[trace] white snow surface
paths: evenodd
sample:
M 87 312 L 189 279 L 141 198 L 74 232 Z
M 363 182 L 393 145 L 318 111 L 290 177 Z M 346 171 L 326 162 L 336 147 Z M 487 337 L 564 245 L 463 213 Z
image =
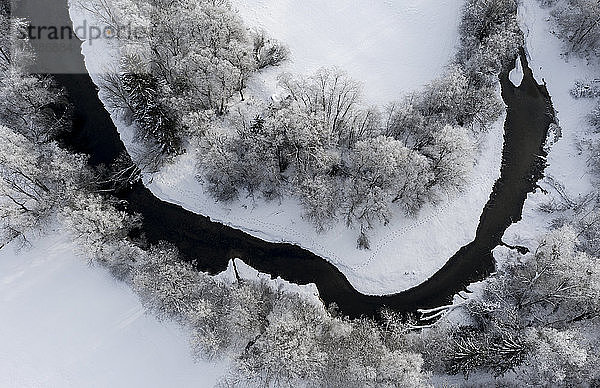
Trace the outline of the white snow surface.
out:
M 531 67 L 538 82 L 546 82 L 562 131 L 562 137 L 551 147 L 547 160 L 549 165 L 544 174 L 563 184 L 569 195 L 575 198 L 580 195 L 585 195 L 593 190 L 591 178 L 586 162 L 586 155 L 578 149 L 577 143 L 591 131 L 585 117 L 594 107 L 594 99 L 575 99 L 569 94 L 576 80 L 591 80 L 598 77 L 598 71 L 584 59 L 574 56 L 566 56 L 563 44 L 553 32 L 548 8 L 542 8 L 537 0 L 524 0 L 519 7 L 519 20 L 526 37 L 526 45 Z M 548 230 L 549 224 L 555 215 L 539 212 L 539 205 L 559 196 L 547 177 L 538 184 L 549 192 L 547 196 L 539 190 L 535 193 L 529 195 L 525 203 L 522 221 L 513 225 L 507 230 L 504 240 L 509 244 L 518 244 L 534 250 L 543 236 Z
M 301 0 L 230 0 L 250 29 L 264 29 L 274 38 L 286 44 L 291 50 L 291 61 L 280 68 L 267 71 L 271 76 L 283 70 L 301 74 L 309 74 L 324 66 L 336 66 L 346 71 L 354 78 L 363 82 L 365 94 L 370 103 L 384 104 L 401 97 L 404 93 L 418 89 L 440 74 L 453 56 L 458 40 L 461 0 Z M 275 77 L 266 76 L 259 81 L 267 83 L 267 89 L 274 89 Z
M 87 262 L 75 256 L 69 238 L 55 234 L 33 241 L 33 248 L 17 253 L 13 244 L 0 249 L 0 386 L 8 388 L 51 387 L 212 387 L 225 372 L 224 364 L 194 361 L 186 332 L 173 322 L 161 322 L 146 314 L 138 298 L 126 284 L 116 281 L 106 270 L 91 267 Z
M 442 267 L 448 259 L 462 247 L 473 240 L 482 210 L 488 199 L 495 181 L 499 177 L 503 142 L 503 115 L 482 138 L 480 148 L 482 152 L 463 192 L 445 196 L 439 203 L 426 205 L 415 218 L 405 217 L 399 209 L 388 226 L 377 226 L 370 234 L 372 250 L 363 251 L 356 248 L 357 230 L 347 228 L 342 221 L 323 233 L 317 233 L 313 225 L 303 219 L 301 205 L 295 199 L 286 199 L 281 202 L 268 202 L 246 198 L 230 203 L 215 202 L 196 179 L 194 149 L 157 173 L 146 173 L 144 179 L 151 191 L 162 200 L 178 204 L 191 211 L 208 216 L 213 220 L 244 231 L 254 236 L 273 242 L 287 242 L 299 245 L 328 260 L 339 268 L 359 292 L 376 295 L 398 292 L 420 284 Z M 95 40 L 82 45 L 86 66 L 95 82 L 100 85 L 99 75 L 108 69 L 114 68 L 119 57 L 116 41 Z M 453 19 L 463 2 L 452 1 L 454 11 L 447 10 L 448 2 L 408 1 L 410 14 L 440 16 L 439 23 L 445 23 L 444 11 Z M 447 45 L 435 30 L 428 29 L 412 35 L 394 37 L 399 42 L 436 40 L 438 45 L 429 49 L 431 55 L 447 49 Z M 133 128 L 127 125 L 113 112 L 112 117 L 129 152 L 135 158 L 140 146 L 132 140 Z M 353 11 L 341 6 L 341 13 L 371 15 L 375 11 L 369 7 L 373 2 L 355 2 Z M 392 2 L 381 1 L 378 9 L 382 18 L 389 17 L 388 13 L 404 9 Z M 94 20 L 91 16 L 71 7 L 71 17 L 77 27 L 85 20 Z M 374 31 L 366 23 L 356 23 L 354 27 L 366 36 Z M 372 40 L 373 55 L 389 47 L 389 41 L 380 47 L 378 41 Z M 399 72 L 391 68 L 389 73 L 380 72 L 381 79 L 393 79 Z M 424 77 L 435 78 L 430 69 L 424 66 L 421 70 Z M 407 81 L 415 75 L 409 72 L 404 75 Z M 291 25 L 299 20 L 293 18 L 286 21 Z M 327 53 L 322 53 L 324 59 L 333 60 Z M 328 30 L 321 30 L 322 36 L 328 37 Z M 308 18 L 312 13 L 303 10 Z M 269 31 L 275 38 L 284 39 Z M 253 10 L 245 10 L 248 15 Z M 268 3 L 258 2 L 262 6 Z

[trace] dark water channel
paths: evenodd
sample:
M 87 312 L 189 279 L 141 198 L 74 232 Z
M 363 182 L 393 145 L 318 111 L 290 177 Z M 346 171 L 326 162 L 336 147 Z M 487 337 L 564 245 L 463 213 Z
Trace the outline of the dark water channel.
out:
M 358 293 L 336 267 L 325 260 L 295 245 L 266 242 L 157 198 L 139 181 L 115 195 L 126 201 L 128 209 L 143 216 L 143 232 L 150 243 L 165 240 L 177 246 L 185 260 L 197 260 L 197 269 L 214 274 L 225 270 L 230 259 L 239 258 L 259 271 L 300 284 L 315 283 L 325 304 L 335 302 L 342 313 L 351 317 L 368 316 L 376 317 L 381 308 L 386 306 L 400 312 L 414 312 L 418 308 L 436 307 L 448 303 L 457 292 L 473 281 L 481 280 L 494 270 L 494 261 L 491 251 L 501 243 L 501 239 L 508 226 L 519 220 L 527 194 L 535 189 L 537 180 L 543 175 L 544 163 L 540 156 L 545 156 L 543 147 L 549 125 L 553 120 L 552 107 L 546 87 L 536 84 L 523 53 L 521 57 L 525 74 L 522 84 L 517 88 L 508 80 L 508 70 L 501 75 L 502 94 L 507 107 L 501 175 L 482 213 L 475 240 L 461 249 L 432 277 L 417 287 L 393 295 L 371 296 Z M 51 71 L 58 83 L 65 88 L 74 107 L 73 131 L 67 139 L 70 146 L 77 151 L 89 154 L 91 165 L 111 164 L 118 156 L 126 151 L 113 122 L 98 97 L 98 91 L 85 69 L 80 51 L 80 41 L 75 39 L 63 43 L 60 50 L 39 50 L 38 64 L 48 63 L 50 67 L 63 66 L 69 72 Z M 23 8 L 21 16 L 26 16 L 39 25 L 71 25 L 65 0 L 29 0 L 35 8 Z

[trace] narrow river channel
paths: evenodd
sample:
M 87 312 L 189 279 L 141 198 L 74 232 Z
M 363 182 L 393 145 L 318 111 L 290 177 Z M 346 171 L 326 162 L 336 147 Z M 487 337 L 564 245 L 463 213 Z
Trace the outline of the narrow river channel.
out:
M 546 88 L 536 83 L 523 52 L 521 58 L 525 75 L 520 86 L 516 88 L 508 79 L 509 68 L 501 74 L 502 95 L 507 107 L 501 176 L 495 184 L 489 200 L 482 213 L 475 240 L 461 249 L 432 277 L 420 285 L 404 292 L 383 296 L 369 296 L 357 292 L 341 272 L 332 264 L 308 251 L 291 244 L 268 243 L 238 230 L 213 222 L 207 217 L 190 212 L 179 206 L 159 200 L 139 180 L 115 195 L 126 201 L 128 209 L 143 216 L 142 230 L 150 244 L 163 240 L 178 246 L 184 260 L 197 260 L 197 269 L 214 274 L 225 270 L 230 258 L 239 258 L 259 271 L 299 284 L 315 283 L 322 299 L 327 304 L 335 302 L 342 313 L 351 317 L 367 316 L 376 317 L 384 305 L 399 312 L 413 312 L 420 308 L 430 308 L 447 304 L 453 296 L 471 282 L 483 279 L 493 271 L 495 266 L 492 250 L 499 245 L 506 228 L 519 220 L 527 194 L 535 190 L 537 180 L 541 178 L 545 167 L 543 147 L 549 126 L 554 120 L 552 104 Z M 48 70 L 65 89 L 74 107 L 73 130 L 66 140 L 69 146 L 78 152 L 89 154 L 91 165 L 110 164 L 127 151 L 111 118 L 98 97 L 98 90 L 86 72 L 80 49 L 81 42 L 75 39 L 63 43 L 60 50 L 38 50 L 38 67 L 48 63 L 48 69 L 70 69 L 64 72 Z M 28 0 L 30 8 L 23 8 L 17 16 L 26 17 L 37 26 L 71 26 L 66 0 Z

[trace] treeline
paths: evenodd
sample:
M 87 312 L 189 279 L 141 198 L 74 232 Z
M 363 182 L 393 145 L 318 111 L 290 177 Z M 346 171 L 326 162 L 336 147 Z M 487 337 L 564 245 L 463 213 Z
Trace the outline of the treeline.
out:
M 28 244 L 28 236 L 31 231 L 43 228 L 60 210 L 69 203 L 74 191 L 87 185 L 89 180 L 84 157 L 71 154 L 60 147 L 55 139 L 70 128 L 70 109 L 64 94 L 49 77 L 29 74 L 28 67 L 34 57 L 28 42 L 18 40 L 19 32 L 27 26 L 23 20 L 10 19 L 4 10 L 0 15 L 0 100 L 0 219 L 1 225 L 0 246 L 18 238 L 22 244 Z
M 476 161 L 476 143 L 482 132 L 500 116 L 504 105 L 497 98 L 497 75 L 504 64 L 513 60 L 523 39 L 515 18 L 516 4 L 513 0 L 466 1 L 460 29 L 461 42 L 457 57 L 440 78 L 433 81 L 421 91 L 382 108 L 368 106 L 361 95 L 361 85 L 338 69 L 322 69 L 307 77 L 281 73 L 278 82 L 285 98 L 277 102 L 250 103 L 251 117 L 228 114 L 230 108 L 244 99 L 244 89 L 248 79 L 260 68 L 277 65 L 287 58 L 287 49 L 261 32 L 249 33 L 227 1 L 97 0 L 80 4 L 108 23 L 115 25 L 153 26 L 142 40 L 119 37 L 124 53 L 119 74 L 107 75 L 106 86 L 113 106 L 137 123 L 140 137 L 154 142 L 165 156 L 180 153 L 186 140 L 198 145 L 198 177 L 218 200 L 234 200 L 241 194 L 272 200 L 291 195 L 302 203 L 305 217 L 321 231 L 341 219 L 360 230 L 358 247 L 369 248 L 367 231 L 380 223 L 387 224 L 397 209 L 413 216 L 425 202 L 436 200 L 441 193 L 461 190 Z
M 590 230 L 587 223 L 593 219 L 595 224 L 600 218 L 597 204 L 592 210 L 587 205 L 582 212 L 574 211 L 567 212 L 572 217 L 562 226 L 545 236 L 535 251 L 524 256 L 512 251 L 502 259 L 503 264 L 496 275 L 486 281 L 481 293 L 463 306 L 469 321 L 467 325 L 452 329 L 447 344 L 445 371 L 451 373 L 462 373 L 466 376 L 484 372 L 500 377 L 497 383 L 517 381 L 518 385 L 575 387 L 595 386 L 600 382 L 598 349 L 600 328 L 597 323 L 600 313 L 600 264 L 598 256 L 600 230 L 597 226 Z
M 546 2 L 546 6 L 553 6 L 551 14 L 558 28 L 557 33 L 565 45 L 565 48 L 570 52 L 581 55 L 593 57 L 597 60 L 599 54 L 597 49 L 600 42 L 600 27 L 598 24 L 600 21 L 600 4 L 594 1 L 584 0 L 551 0 Z

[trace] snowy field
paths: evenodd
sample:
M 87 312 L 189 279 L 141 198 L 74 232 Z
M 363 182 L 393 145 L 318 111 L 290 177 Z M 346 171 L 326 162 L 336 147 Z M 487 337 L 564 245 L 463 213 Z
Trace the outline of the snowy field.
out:
M 32 249 L 16 253 L 12 244 L 0 249 L 0 387 L 12 388 L 39 387 L 212 387 L 224 372 L 223 365 L 204 362 L 194 362 L 186 335 L 175 323 L 160 322 L 145 313 L 137 297 L 125 284 L 117 282 L 104 269 L 91 267 L 73 254 L 73 247 L 68 238 L 52 235 L 33 242 Z
M 302 219 L 301 207 L 297 201 L 288 199 L 280 203 L 268 203 L 246 199 L 233 203 L 215 203 L 195 179 L 193 150 L 179 158 L 175 163 L 159 172 L 145 177 L 148 187 L 161 199 L 181 205 L 187 209 L 269 241 L 295 243 L 327 259 L 338 267 L 359 291 L 371 294 L 386 294 L 400 291 L 417 285 L 432 275 L 460 248 L 473 240 L 482 210 L 500 173 L 504 117 L 502 117 L 482 140 L 479 161 L 464 192 L 443 198 L 439 204 L 425 206 L 416 218 L 407 218 L 398 211 L 391 223 L 371 231 L 371 251 L 356 250 L 357 230 L 348 230 L 341 222 L 325 233 L 317 234 L 311 224 Z M 322 12 L 334 12 L 330 4 L 339 4 L 339 16 L 323 19 L 317 10 L 304 4 L 316 7 L 317 1 L 306 2 L 264 1 L 244 5 L 241 12 L 251 23 L 259 23 L 258 15 L 263 15 L 265 28 L 290 12 L 304 16 L 288 20 L 277 28 L 308 28 L 312 35 L 332 38 L 307 41 L 298 37 L 288 43 L 294 55 L 293 68 L 325 65 L 339 60 L 337 52 L 352 51 L 359 37 L 367 38 L 360 57 L 338 65 L 366 81 L 366 86 L 387 80 L 386 84 L 394 86 L 384 100 L 400 97 L 399 90 L 417 79 L 423 80 L 412 84 L 416 88 L 435 77 L 451 57 L 457 37 L 456 24 L 462 1 L 416 1 L 397 3 L 382 1 L 375 7 L 372 1 L 353 2 L 353 8 L 341 6 L 342 1 L 327 2 Z M 119 51 L 113 42 L 95 40 L 91 45 L 84 42 L 83 49 L 87 68 L 96 82 L 100 73 L 115 66 Z M 372 29 L 373 23 L 351 23 L 354 27 L 347 41 L 330 32 L 337 29 L 330 24 L 333 19 L 341 30 L 357 15 L 381 20 L 380 28 Z M 137 146 L 130 140 L 133 131 L 112 115 L 131 154 L 135 156 Z M 298 58 L 302 48 L 296 48 L 316 40 L 328 42 L 307 59 Z M 368 61 L 387 51 L 397 53 L 385 60 L 398 61 L 396 66 L 376 67 Z M 427 49 L 429 57 L 412 57 L 411 47 L 430 45 Z M 402 27 L 411 18 L 437 28 Z M 71 8 L 71 15 L 77 25 L 90 17 Z M 286 34 L 273 27 L 275 31 L 267 31 L 284 42 Z M 401 54 L 394 47 L 404 47 L 407 51 Z M 279 18 L 272 15 L 276 10 L 281 13 Z M 268 82 L 270 78 L 266 74 L 263 81 Z M 374 34 L 382 39 L 373 39 Z
M 258 83 L 266 83 L 267 89 L 274 89 L 275 78 L 271 75 L 286 71 L 308 75 L 323 66 L 336 66 L 346 71 L 354 78 L 363 82 L 365 95 L 369 102 L 382 105 L 397 99 L 407 92 L 416 90 L 441 73 L 454 53 L 458 40 L 457 30 L 460 16 L 461 0 L 301 0 L 230 0 L 248 26 L 253 29 L 264 29 L 274 38 L 286 44 L 291 50 L 291 61 L 279 68 L 270 70 Z
M 538 82 L 546 82 L 562 129 L 562 138 L 552 147 L 548 156 L 549 166 L 546 170 L 546 175 L 563 184 L 571 197 L 588 194 L 593 189 L 585 158 L 578 149 L 577 142 L 590 130 L 585 116 L 594 108 L 594 101 L 583 99 L 576 100 L 569 94 L 576 80 L 590 80 L 599 77 L 592 66 L 588 66 L 586 60 L 576 57 L 566 57 L 561 41 L 552 33 L 549 10 L 540 8 L 539 2 L 535 0 L 524 0 L 519 9 L 520 25 L 526 36 L 526 46 L 530 61 L 530 66 Z M 529 196 L 525 203 L 522 221 L 511 226 L 506 232 L 505 241 L 510 244 L 519 244 L 533 249 L 537 246 L 540 237 L 546 233 L 549 223 L 556 215 L 542 213 L 538 209 L 540 204 L 547 202 L 552 198 L 559 198 L 558 194 L 549 183 L 547 178 L 539 184 L 550 193 L 546 195 L 539 191 Z

